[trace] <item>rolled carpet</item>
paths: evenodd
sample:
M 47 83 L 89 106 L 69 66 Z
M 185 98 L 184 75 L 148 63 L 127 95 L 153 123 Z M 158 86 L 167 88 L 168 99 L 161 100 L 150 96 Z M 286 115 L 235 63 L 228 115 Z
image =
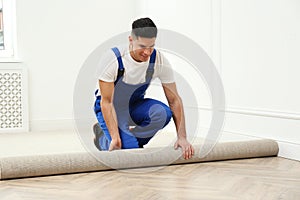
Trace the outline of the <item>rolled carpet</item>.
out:
M 115 169 L 124 169 L 150 167 L 161 166 L 173 164 L 178 164 L 193 163 L 209 161 L 216 161 L 234 159 L 250 158 L 257 157 L 276 156 L 279 150 L 278 145 L 275 141 L 267 139 L 260 140 L 232 142 L 218 143 L 208 155 L 204 157 L 200 157 L 196 155 L 191 159 L 186 160 L 181 157 L 181 149 L 175 150 L 170 146 L 162 148 L 135 149 L 114 151 L 110 152 L 105 151 L 101 152 L 95 152 L 91 153 L 87 152 L 70 153 L 43 155 L 17 156 L 0 158 L 0 179 L 8 179 L 26 177 L 75 173 L 82 172 L 88 172 Z M 195 151 L 200 152 L 201 145 L 195 145 Z

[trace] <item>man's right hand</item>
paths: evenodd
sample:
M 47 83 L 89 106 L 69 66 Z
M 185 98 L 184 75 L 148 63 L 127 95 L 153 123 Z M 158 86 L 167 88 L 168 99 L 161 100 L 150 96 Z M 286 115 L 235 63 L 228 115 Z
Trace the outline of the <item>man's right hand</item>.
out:
M 111 143 L 110 144 L 109 151 L 121 149 L 122 145 L 121 140 L 120 138 L 116 139 L 112 139 Z

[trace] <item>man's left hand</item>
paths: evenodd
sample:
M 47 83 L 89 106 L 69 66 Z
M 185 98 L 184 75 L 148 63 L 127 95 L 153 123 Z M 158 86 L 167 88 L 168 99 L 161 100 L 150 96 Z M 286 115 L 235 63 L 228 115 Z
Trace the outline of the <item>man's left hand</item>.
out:
M 194 149 L 192 145 L 186 140 L 188 139 L 182 138 L 178 138 L 174 146 L 174 147 L 176 150 L 179 146 L 182 150 L 182 155 L 184 158 L 185 159 L 190 159 L 194 154 Z

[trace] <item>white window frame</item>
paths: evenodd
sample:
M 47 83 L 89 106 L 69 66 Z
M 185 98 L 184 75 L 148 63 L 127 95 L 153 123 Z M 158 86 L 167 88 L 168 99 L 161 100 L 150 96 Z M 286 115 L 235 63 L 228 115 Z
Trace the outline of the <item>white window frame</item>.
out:
M 4 49 L 0 51 L 0 62 L 6 62 L 11 60 L 12 61 L 16 59 L 17 59 L 16 48 L 16 11 L 15 0 L 2 0 L 2 5 L 3 21 Z

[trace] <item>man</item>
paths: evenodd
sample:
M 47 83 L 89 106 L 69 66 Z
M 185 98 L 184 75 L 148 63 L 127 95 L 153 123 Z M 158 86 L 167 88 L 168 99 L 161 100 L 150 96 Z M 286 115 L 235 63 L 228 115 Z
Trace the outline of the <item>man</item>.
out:
M 175 123 L 178 137 L 174 147 L 182 149 L 182 154 L 185 159 L 191 158 L 194 153 L 194 147 L 186 140 L 186 134 L 185 121 L 182 102 L 178 94 L 175 83 L 173 73 L 166 58 L 158 50 L 154 49 L 157 34 L 157 30 L 156 26 L 152 20 L 148 18 L 142 18 L 133 22 L 131 35 L 129 37 L 129 46 L 114 48 L 107 53 L 102 60 L 101 67 L 105 67 L 105 71 L 99 75 L 99 83 L 100 93 L 97 97 L 94 108 L 98 121 L 94 126 L 95 139 L 94 140 L 96 147 L 100 150 L 110 150 L 136 148 L 141 148 L 161 129 L 167 125 L 172 117 Z M 152 79 L 159 78 L 162 84 L 163 89 L 168 102 L 169 106 L 157 100 L 143 97 Z

